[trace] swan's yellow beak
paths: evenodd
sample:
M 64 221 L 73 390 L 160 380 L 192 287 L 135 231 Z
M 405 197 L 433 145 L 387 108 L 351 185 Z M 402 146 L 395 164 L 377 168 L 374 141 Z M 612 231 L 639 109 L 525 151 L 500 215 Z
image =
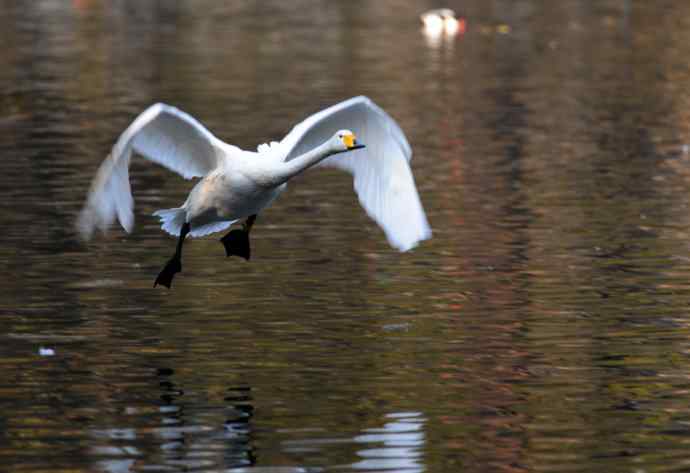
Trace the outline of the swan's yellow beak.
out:
M 356 136 L 353 134 L 343 135 L 343 140 L 345 144 L 348 149 L 354 147 L 354 146 L 356 142 Z
M 346 146 L 348 150 L 352 150 L 364 148 L 366 146 L 365 145 L 357 143 L 356 137 L 353 132 L 353 134 L 345 135 L 343 137 L 343 141 Z

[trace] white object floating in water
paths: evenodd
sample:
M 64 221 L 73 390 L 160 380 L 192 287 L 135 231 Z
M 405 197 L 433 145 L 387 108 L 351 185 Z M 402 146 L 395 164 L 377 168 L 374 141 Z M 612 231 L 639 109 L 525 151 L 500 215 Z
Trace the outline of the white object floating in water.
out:
M 55 354 L 55 350 L 51 348 L 39 347 L 39 352 L 38 352 L 40 356 L 54 356 Z
M 424 26 L 424 31 L 427 35 L 436 37 L 444 34 L 448 36 L 455 36 L 459 32 L 464 31 L 464 20 L 457 20 L 454 10 L 447 8 L 439 8 L 430 10 L 421 14 L 420 18 Z

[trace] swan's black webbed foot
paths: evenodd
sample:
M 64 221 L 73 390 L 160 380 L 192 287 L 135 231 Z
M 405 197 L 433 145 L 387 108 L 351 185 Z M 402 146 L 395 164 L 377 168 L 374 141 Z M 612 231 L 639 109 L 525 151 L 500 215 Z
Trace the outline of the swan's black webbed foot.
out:
M 245 222 L 242 229 L 236 229 L 231 231 L 220 240 L 223 244 L 225 248 L 227 257 L 234 255 L 241 257 L 248 261 L 250 259 L 251 253 L 249 239 L 249 234 L 257 216 L 252 214 Z
M 163 269 L 159 274 L 156 279 L 154 283 L 154 288 L 159 284 L 164 286 L 170 289 L 174 275 L 182 270 L 180 258 L 176 255 L 169 260 Z
M 172 258 L 168 261 L 163 269 L 157 277 L 154 283 L 154 287 L 160 284 L 170 289 L 174 275 L 182 270 L 181 261 L 182 250 L 185 239 L 191 228 L 189 223 L 184 223 L 181 228 L 177 244 L 176 250 Z
M 227 257 L 234 255 L 249 260 L 251 252 L 250 249 L 249 236 L 249 232 L 244 229 L 236 229 L 231 231 L 220 240 L 224 245 Z

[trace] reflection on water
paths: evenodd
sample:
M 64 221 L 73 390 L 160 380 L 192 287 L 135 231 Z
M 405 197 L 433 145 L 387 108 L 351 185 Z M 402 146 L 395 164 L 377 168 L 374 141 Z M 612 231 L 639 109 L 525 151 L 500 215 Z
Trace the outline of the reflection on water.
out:
M 281 443 L 281 449 L 287 452 L 295 454 L 303 453 L 318 454 L 323 454 L 325 449 L 337 447 L 346 448 L 353 445 L 357 446 L 355 454 L 360 459 L 349 465 L 339 465 L 339 469 L 349 469 L 369 471 L 396 471 L 409 473 L 424 471 L 423 460 L 423 451 L 425 444 L 424 424 L 426 420 L 421 413 L 411 412 L 390 413 L 383 416 L 383 426 L 367 428 L 358 433 L 351 438 L 346 438 L 335 435 L 327 437 L 322 436 L 323 432 L 321 428 L 301 429 L 302 436 L 306 432 L 313 434 L 308 437 L 300 438 L 291 438 Z M 291 431 L 297 437 L 301 432 Z
M 423 428 L 425 419 L 418 413 L 398 413 L 386 415 L 391 421 L 387 422 L 382 428 L 374 428 L 366 429 L 363 434 L 355 437 L 354 442 L 368 445 L 381 443 L 379 448 L 365 448 L 357 451 L 357 455 L 363 458 L 351 466 L 357 470 L 390 470 L 402 472 L 419 472 L 424 470 L 421 462 L 424 443 L 424 435 Z
M 252 422 L 254 414 L 250 387 L 229 388 L 224 398 L 225 406 L 188 406 L 184 398 L 184 389 L 174 383 L 174 371 L 170 369 L 159 369 L 160 400 L 155 408 L 124 406 L 123 411 L 125 425 L 131 425 L 136 417 L 144 421 L 139 427 L 113 427 L 90 430 L 91 443 L 88 454 L 100 471 L 108 473 L 123 473 L 135 471 L 145 464 L 147 471 L 191 470 L 230 471 L 303 472 L 320 471 L 319 468 L 298 467 L 268 468 L 262 467 L 253 447 L 254 437 Z M 293 438 L 282 442 L 280 448 L 287 453 L 315 453 L 330 446 L 357 446 L 356 455 L 361 458 L 346 467 L 354 470 L 381 471 L 419 472 L 424 470 L 422 460 L 425 439 L 424 426 L 426 420 L 420 412 L 402 412 L 385 415 L 382 427 L 366 428 L 352 438 L 341 437 L 325 438 L 314 437 L 299 439 L 297 430 L 292 430 Z M 309 431 L 323 433 L 322 428 L 297 429 L 303 433 Z M 215 424 L 220 418 L 216 411 L 226 418 L 222 425 Z
M 690 2 L 501 0 L 446 2 L 468 21 L 466 34 L 432 44 L 420 30 L 419 14 L 433 7 L 429 2 L 389 0 L 356 4 L 295 2 L 136 1 L 0 2 L 0 150 L 2 154 L 0 260 L 4 267 L 0 351 L 0 464 L 8 471 L 204 472 L 423 471 L 684 471 L 687 467 L 690 418 L 688 410 L 690 263 L 690 158 Z M 256 225 L 252 263 L 226 259 L 215 237 L 189 244 L 185 270 L 173 291 L 152 291 L 151 282 L 174 246 L 150 213 L 180 203 L 192 185 L 151 164 L 134 161 L 132 171 L 137 227 L 130 236 L 117 229 L 83 246 L 72 226 L 96 168 L 130 119 L 153 101 L 168 101 L 199 117 L 218 136 L 241 147 L 281 137 L 302 117 L 357 93 L 371 96 L 400 122 L 414 148 L 413 171 L 435 236 L 411 253 L 397 254 L 359 207 L 349 177 L 335 172 L 309 172 L 294 183 Z
M 229 388 L 224 399 L 227 404 L 219 409 L 227 419 L 222 425 L 215 425 L 220 419 L 196 407 L 188 407 L 184 401 L 184 390 L 172 381 L 173 369 L 159 369 L 161 395 L 156 411 L 126 406 L 123 413 L 128 417 L 141 416 L 148 418 L 144 426 L 138 428 L 116 427 L 91 431 L 90 435 L 94 440 L 94 445 L 90 447 L 89 455 L 95 459 L 100 470 L 109 473 L 133 472 L 144 457 L 149 457 L 145 469 L 165 471 L 172 469 L 191 470 L 218 468 L 230 469 L 253 466 L 256 462 L 251 441 L 251 421 L 254 409 L 251 404 L 250 387 Z M 154 451 L 144 452 L 138 445 L 148 445 Z

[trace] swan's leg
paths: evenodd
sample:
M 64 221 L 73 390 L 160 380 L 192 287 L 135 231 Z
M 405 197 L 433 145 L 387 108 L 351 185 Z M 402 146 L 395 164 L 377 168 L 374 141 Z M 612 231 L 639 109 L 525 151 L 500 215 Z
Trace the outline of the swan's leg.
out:
M 250 253 L 249 234 L 256 219 L 257 215 L 252 215 L 247 218 L 241 229 L 236 229 L 231 231 L 220 240 L 224 245 L 226 252 L 226 256 L 236 255 L 245 258 L 246 260 L 250 260 Z
M 182 270 L 181 261 L 182 248 L 186 237 L 190 230 L 190 223 L 185 223 L 181 229 L 177 244 L 176 251 L 172 258 L 167 263 L 159 274 L 154 283 L 154 287 L 160 284 L 170 289 L 174 275 Z

